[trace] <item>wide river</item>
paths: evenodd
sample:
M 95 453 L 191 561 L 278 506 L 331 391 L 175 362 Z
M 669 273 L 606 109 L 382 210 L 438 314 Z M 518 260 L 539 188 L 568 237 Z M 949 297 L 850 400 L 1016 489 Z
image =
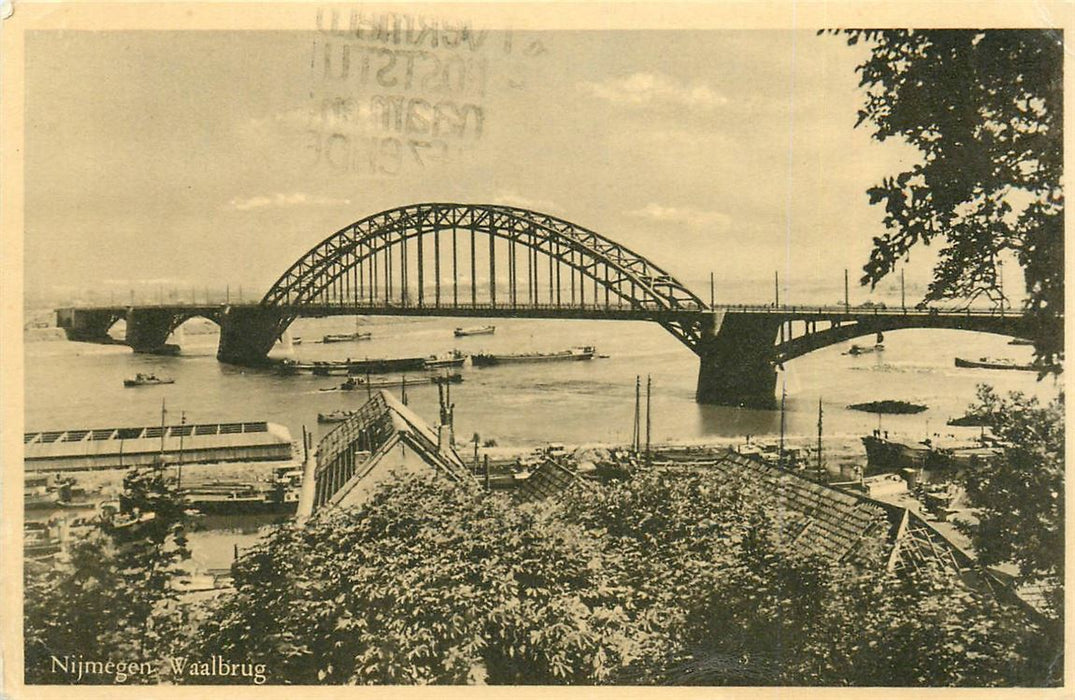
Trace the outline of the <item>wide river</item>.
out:
M 502 446 L 526 446 L 554 442 L 570 444 L 629 443 L 632 434 L 636 375 L 652 377 L 652 434 L 655 442 L 776 435 L 780 425 L 780 411 L 697 405 L 693 399 L 699 362 L 693 354 L 657 325 L 646 322 L 495 320 L 496 334 L 454 339 L 453 328 L 486 323 L 472 319 L 363 317 L 360 329 L 373 333 L 370 341 L 326 344 L 310 342 L 328 333 L 354 332 L 356 325 L 352 318 L 299 320 L 288 332 L 305 342 L 279 345 L 273 354 L 304 359 L 331 359 L 428 355 L 458 349 L 464 352 L 546 352 L 589 344 L 610 357 L 588 361 L 462 369 L 463 383 L 452 386 L 457 439 L 466 442 L 475 433 Z M 25 343 L 25 425 L 27 430 L 159 425 L 164 401 L 168 423 L 178 423 L 181 411 L 188 422 L 269 421 L 286 425 L 297 441 L 304 426 L 320 435 L 332 427 L 317 424 L 317 413 L 359 406 L 367 392 L 320 392 L 341 382 L 341 377 L 288 376 L 219 364 L 215 358 L 217 335 L 189 326 L 173 339 L 183 344 L 178 357 L 135 355 L 125 346 L 105 346 L 56 340 Z M 918 441 L 930 432 L 970 437 L 977 430 L 945 427 L 947 419 L 963 414 L 979 383 L 987 382 L 1001 390 L 1019 390 L 1046 398 L 1057 393 L 1052 378 L 1038 382 L 1034 373 L 955 368 L 954 357 L 1005 357 L 1025 361 L 1032 355 L 1029 347 L 1008 345 L 1008 338 L 958 331 L 908 330 L 886 334 L 883 352 L 855 356 L 845 355 L 848 344 L 826 348 L 788 363 L 777 384 L 786 386 L 786 429 L 788 436 L 816 436 L 818 398 L 823 403 L 825 437 L 857 437 L 878 427 L 878 416 L 846 409 L 847 404 L 883 399 L 902 399 L 930 407 L 919 415 L 883 417 L 883 429 Z M 263 519 L 225 518 L 191 537 L 197 562 L 209 567 L 228 566 L 233 548 L 250 546 Z M 433 385 L 407 387 L 410 406 L 432 423 L 437 419 L 437 391 Z M 173 385 L 124 389 L 123 379 L 138 372 L 153 372 L 175 378 Z M 203 321 L 194 321 L 203 330 L 213 330 Z
M 609 358 L 580 362 L 513 365 L 479 369 L 463 367 L 464 382 L 452 387 L 457 438 L 466 440 L 476 433 L 501 445 L 534 445 L 550 441 L 572 444 L 629 442 L 632 434 L 635 375 L 652 376 L 652 428 L 654 442 L 774 434 L 779 431 L 779 412 L 699 405 L 693 400 L 699 362 L 694 355 L 655 323 L 611 321 L 493 320 L 495 335 L 453 338 L 453 327 L 485 324 L 479 319 L 405 318 L 362 317 L 361 329 L 373 333 L 370 341 L 325 344 L 310 342 L 328 334 L 354 331 L 353 318 L 299 320 L 289 332 L 305 339 L 301 345 L 278 345 L 274 355 L 308 359 L 372 358 L 428 355 L 458 349 L 464 352 L 544 352 L 591 344 Z M 366 399 L 366 392 L 319 392 L 341 382 L 340 377 L 280 376 L 269 370 L 252 370 L 220 364 L 214 358 L 218 336 L 214 333 L 181 332 L 182 354 L 177 357 L 135 355 L 127 347 L 53 341 L 26 343 L 25 427 L 32 430 L 160 424 L 162 400 L 172 423 L 184 412 L 187 422 L 263 420 L 284 424 L 297 439 L 303 425 L 320 433 L 332 426 L 318 426 L 317 412 L 356 407 Z M 855 436 L 877 428 L 877 416 L 845 409 L 848 404 L 881 399 L 901 399 L 929 406 L 929 410 L 913 416 L 884 416 L 884 430 L 913 437 L 944 429 L 946 419 L 963 414 L 979 383 L 1046 396 L 1056 394 L 1052 379 L 1037 381 L 1035 373 L 955 368 L 954 358 L 1006 357 L 1023 361 L 1030 359 L 1031 347 L 1007 345 L 1007 338 L 960 331 L 906 330 L 886 334 L 883 352 L 852 356 L 843 354 L 850 344 L 826 348 L 788 363 L 777 384 L 786 387 L 786 427 L 788 435 L 816 435 L 818 398 L 822 400 L 826 436 Z M 432 423 L 437 417 L 437 388 L 427 385 L 407 387 L 410 406 Z M 173 385 L 124 389 L 122 380 L 140 371 L 174 377 Z

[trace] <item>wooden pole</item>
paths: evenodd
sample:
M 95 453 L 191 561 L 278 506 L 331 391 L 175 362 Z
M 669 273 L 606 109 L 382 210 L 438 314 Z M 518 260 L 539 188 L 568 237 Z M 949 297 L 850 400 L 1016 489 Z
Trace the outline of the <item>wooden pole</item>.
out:
M 647 375 L 646 400 L 646 456 L 647 462 L 650 458 L 651 450 L 651 386 L 652 384 L 651 375 Z
M 845 268 L 844 272 L 845 292 L 845 312 L 849 312 L 849 278 L 848 269 Z
M 817 454 L 817 467 L 819 479 L 821 477 L 823 468 L 822 453 L 823 410 L 822 407 L 822 400 L 819 396 L 818 405 L 818 431 Z

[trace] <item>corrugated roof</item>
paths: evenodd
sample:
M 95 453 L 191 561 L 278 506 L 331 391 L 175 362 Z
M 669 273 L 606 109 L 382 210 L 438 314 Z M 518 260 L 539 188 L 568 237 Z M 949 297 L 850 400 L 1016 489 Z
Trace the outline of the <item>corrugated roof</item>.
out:
M 516 489 L 516 497 L 524 501 L 532 501 L 560 494 L 574 483 L 579 478 L 576 472 L 552 459 L 546 459 L 544 462 L 532 469 L 530 475 L 519 483 Z
M 329 503 L 337 503 L 366 476 L 395 445 L 401 442 L 409 447 L 434 469 L 457 481 L 473 477 L 452 447 L 440 450 L 437 434 L 423 419 L 385 390 L 376 393 L 354 414 L 323 438 L 318 448 L 317 456 L 315 509 Z
M 835 489 L 730 450 L 721 455 L 654 462 L 654 467 L 669 469 L 705 469 L 738 481 L 746 492 L 773 495 L 778 499 L 780 513 L 786 516 L 783 526 L 783 535 L 798 548 L 818 553 L 836 560 L 860 557 L 862 543 L 879 531 L 893 533 L 899 519 L 897 514 L 891 513 L 882 505 L 869 499 Z

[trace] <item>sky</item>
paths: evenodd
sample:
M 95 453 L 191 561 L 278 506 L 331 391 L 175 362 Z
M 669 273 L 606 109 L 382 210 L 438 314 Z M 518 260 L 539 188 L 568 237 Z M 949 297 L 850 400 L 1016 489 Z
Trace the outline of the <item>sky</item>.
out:
M 334 231 L 387 208 L 427 201 L 511 204 L 554 214 L 618 241 L 657 263 L 706 297 L 709 273 L 715 275 L 718 300 L 733 302 L 743 286 L 768 284 L 778 269 L 790 296 L 805 295 L 817 284 L 840 288 L 845 267 L 855 280 L 882 225 L 883 210 L 868 203 L 865 189 L 912 163 L 917 154 L 901 143 L 873 141 L 867 127 L 853 128 L 863 97 L 855 70 L 868 50 L 810 30 L 472 32 L 468 35 L 434 31 L 376 35 L 369 29 L 357 35 L 324 31 L 222 32 L 211 31 L 33 32 L 27 36 L 25 265 L 27 296 L 64 299 L 89 289 L 123 298 L 131 290 L 229 288 L 260 296 L 297 258 Z M 911 286 L 928 282 L 928 257 L 917 253 L 906 274 Z

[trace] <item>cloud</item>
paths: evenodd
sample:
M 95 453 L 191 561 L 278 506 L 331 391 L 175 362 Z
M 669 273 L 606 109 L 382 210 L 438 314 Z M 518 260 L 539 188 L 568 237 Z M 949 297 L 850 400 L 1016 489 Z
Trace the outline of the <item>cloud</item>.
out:
M 326 206 L 349 205 L 352 200 L 313 195 L 300 192 L 289 193 L 291 194 L 277 193 L 271 196 L 262 195 L 246 198 L 234 198 L 228 202 L 226 208 L 242 211 L 248 211 L 263 208 L 284 208 L 308 206 Z
M 562 208 L 554 202 L 548 200 L 532 199 L 519 195 L 512 191 L 500 190 L 493 199 L 492 203 L 501 205 L 517 207 L 534 211 L 548 213 L 562 211 Z
M 594 97 L 616 104 L 635 106 L 672 106 L 711 109 L 728 103 L 728 99 L 703 84 L 687 85 L 662 74 L 639 72 L 620 78 L 614 78 L 599 82 L 582 82 L 577 85 L 580 90 Z
M 683 225 L 694 230 L 723 231 L 728 229 L 732 221 L 731 217 L 721 212 L 684 207 L 670 207 L 651 203 L 640 209 L 628 211 L 627 215 L 646 219 L 657 222 Z

